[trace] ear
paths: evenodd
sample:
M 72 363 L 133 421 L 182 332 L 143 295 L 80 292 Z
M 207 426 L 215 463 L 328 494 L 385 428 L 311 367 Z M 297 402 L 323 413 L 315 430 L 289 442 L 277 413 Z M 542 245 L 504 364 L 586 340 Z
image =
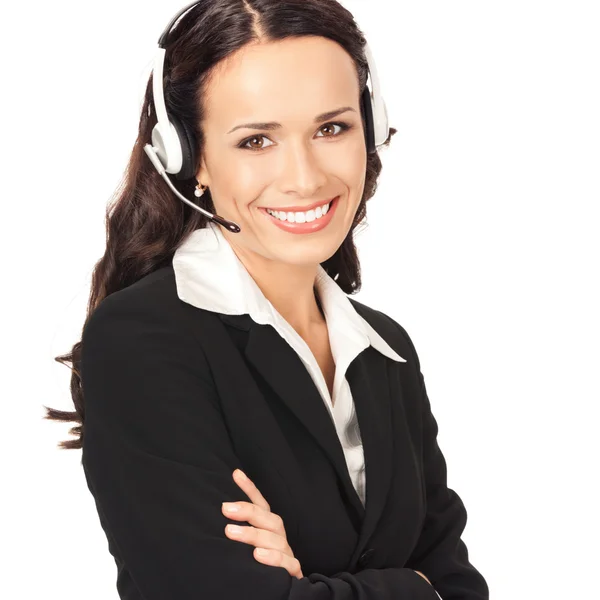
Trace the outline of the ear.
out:
M 196 175 L 196 179 L 199 184 L 210 187 L 210 179 L 204 158 L 202 155 L 200 167 Z

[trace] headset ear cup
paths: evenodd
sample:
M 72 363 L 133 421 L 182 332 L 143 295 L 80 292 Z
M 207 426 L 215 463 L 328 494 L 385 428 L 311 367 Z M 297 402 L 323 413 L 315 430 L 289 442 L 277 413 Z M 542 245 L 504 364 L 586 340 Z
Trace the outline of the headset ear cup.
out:
M 361 110 L 365 123 L 365 134 L 367 150 L 368 153 L 376 152 L 373 115 L 370 95 L 370 91 L 366 85 L 361 96 Z
M 169 114 L 169 120 L 173 125 L 178 135 L 182 151 L 182 166 L 180 172 L 174 176 L 179 180 L 185 180 L 194 178 L 196 174 L 195 170 L 196 166 L 196 142 L 194 133 L 185 122 L 180 120 L 174 115 Z

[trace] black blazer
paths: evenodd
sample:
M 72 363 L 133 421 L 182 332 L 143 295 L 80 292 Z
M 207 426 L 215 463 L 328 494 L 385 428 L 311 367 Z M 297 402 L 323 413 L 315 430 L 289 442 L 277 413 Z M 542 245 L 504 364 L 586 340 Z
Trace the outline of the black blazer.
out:
M 346 374 L 354 399 L 365 455 L 366 509 L 353 487 L 337 433 L 323 400 L 298 355 L 272 326 L 256 324 L 248 315 L 229 316 L 197 308 L 178 299 L 172 264 L 105 298 L 90 317 L 82 336 L 81 374 L 85 405 L 82 466 L 118 570 L 116 586 L 122 600 L 438 600 L 436 590 L 444 600 L 488 600 L 487 582 L 469 561 L 467 549 L 460 537 L 468 516 L 459 495 L 447 487 L 446 463 L 436 441 L 438 427 L 431 410 L 415 348 L 405 330 L 390 317 L 349 297 L 355 308 L 407 363 L 393 361 L 369 346 L 351 363 Z M 236 467 L 246 472 L 284 523 L 289 544 L 302 566 L 304 578 L 296 579 L 283 568 L 262 564 L 253 557 L 254 546 L 226 537 L 224 525 L 238 521 L 227 519 L 221 511 L 222 501 L 251 501 L 231 477 Z M 433 587 L 414 570 L 426 574 Z

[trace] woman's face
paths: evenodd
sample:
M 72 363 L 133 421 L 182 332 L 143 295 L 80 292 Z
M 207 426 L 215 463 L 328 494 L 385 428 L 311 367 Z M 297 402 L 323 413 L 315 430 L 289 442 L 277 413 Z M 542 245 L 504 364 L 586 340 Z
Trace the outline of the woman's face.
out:
M 360 111 L 358 79 L 353 61 L 341 46 L 326 38 L 310 36 L 245 47 L 218 65 L 205 94 L 205 119 L 202 123 L 205 141 L 198 181 L 209 186 L 217 214 L 238 224 L 242 232 L 232 233 L 222 228 L 223 233 L 231 244 L 247 257 L 303 266 L 317 265 L 331 257 L 342 243 L 350 229 L 364 189 L 367 157 Z M 327 225 L 318 231 L 307 233 L 293 233 L 280 229 L 262 208 L 281 210 L 291 207 L 308 207 L 317 202 L 322 204 L 338 196 L 338 201 Z M 317 115 L 349 107 L 340 114 L 315 121 Z M 266 122 L 274 122 L 281 125 L 265 127 Z

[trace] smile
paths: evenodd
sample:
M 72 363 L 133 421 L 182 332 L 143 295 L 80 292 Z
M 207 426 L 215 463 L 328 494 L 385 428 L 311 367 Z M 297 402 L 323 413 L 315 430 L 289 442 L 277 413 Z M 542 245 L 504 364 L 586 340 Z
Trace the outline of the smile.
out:
M 339 202 L 339 196 L 338 196 L 328 203 L 305 212 L 297 211 L 292 212 L 276 211 L 260 207 L 260 211 L 268 217 L 269 221 L 283 230 L 292 233 L 311 233 L 319 231 L 324 228 L 332 220 Z
M 324 216 L 328 211 L 333 200 L 328 203 L 311 210 L 303 212 L 299 211 L 290 212 L 280 211 L 274 211 L 270 209 L 265 209 L 268 213 L 282 221 L 294 222 L 298 223 L 311 222 Z

